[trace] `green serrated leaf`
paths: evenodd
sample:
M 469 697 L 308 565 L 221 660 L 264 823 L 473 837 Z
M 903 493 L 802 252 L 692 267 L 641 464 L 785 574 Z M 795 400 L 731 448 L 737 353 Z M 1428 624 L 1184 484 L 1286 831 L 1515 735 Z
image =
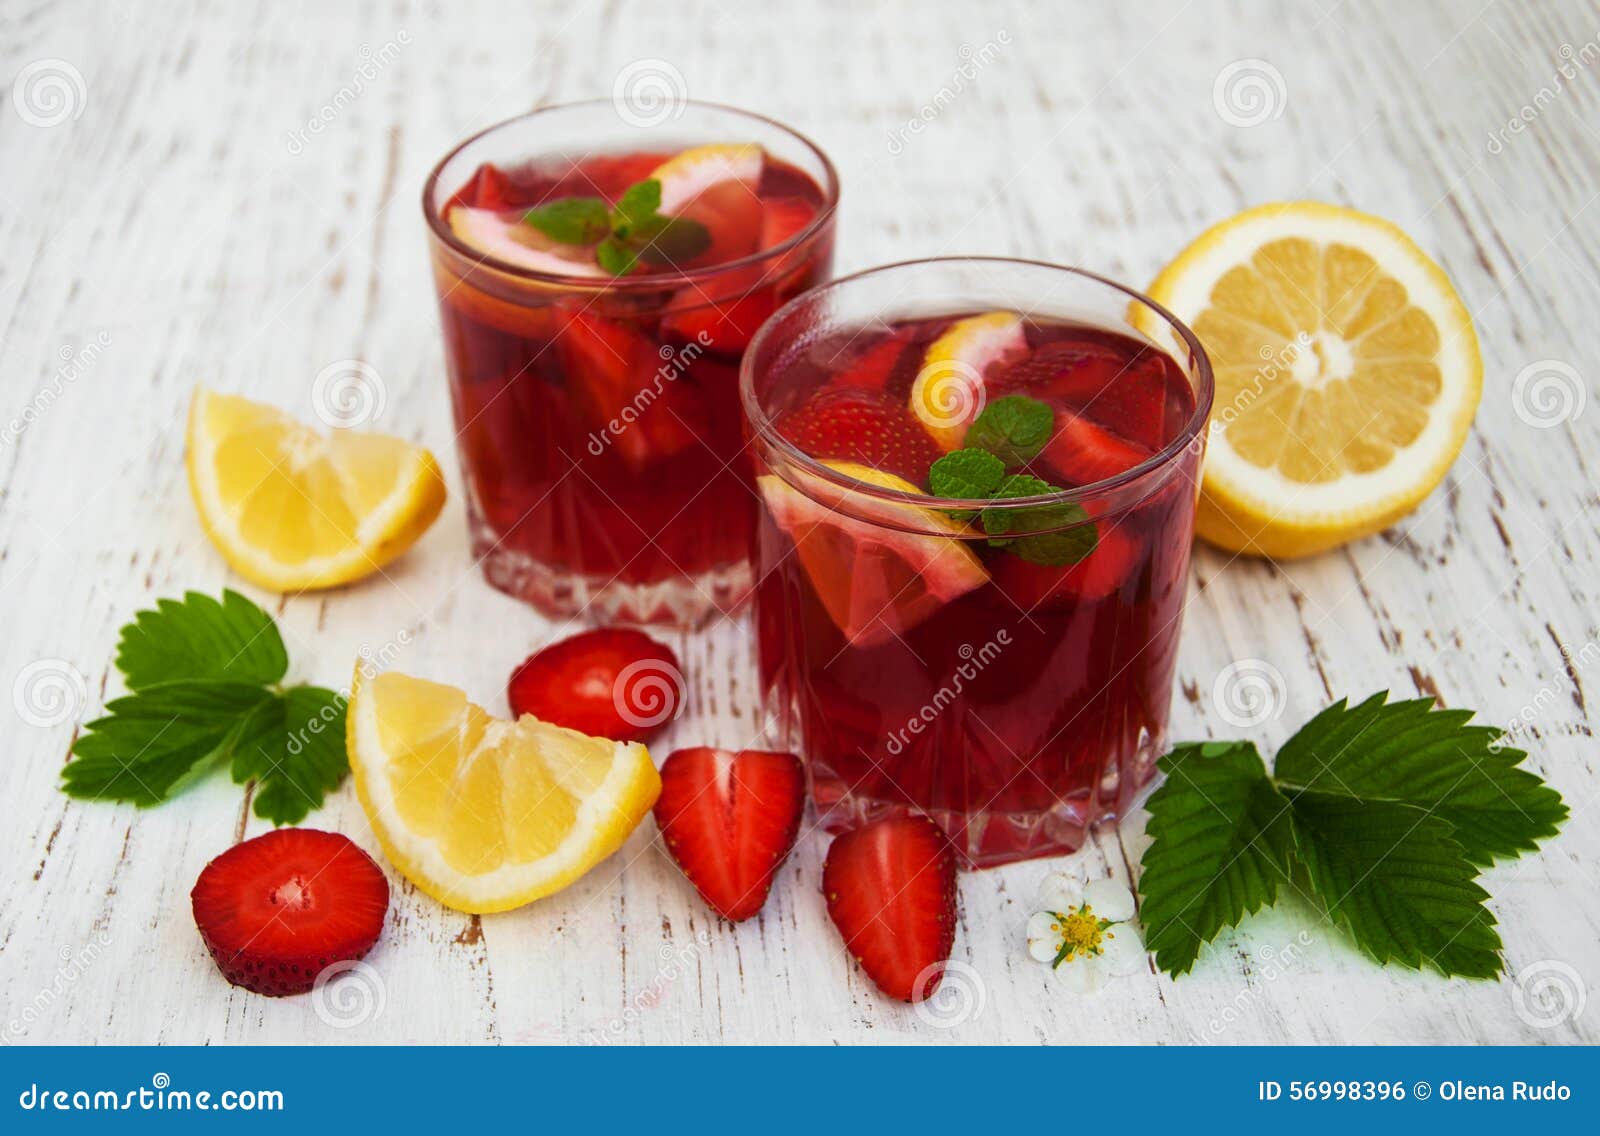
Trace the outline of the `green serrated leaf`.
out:
M 233 749 L 232 776 L 236 782 L 256 781 L 254 808 L 256 815 L 277 825 L 297 823 L 323 803 L 326 793 L 337 787 L 348 769 L 345 746 L 345 700 L 336 692 L 319 687 L 297 686 L 254 708 L 244 720 Z
M 568 197 L 549 202 L 528 211 L 524 216 L 523 221 L 557 242 L 575 245 L 589 245 L 601 240 L 611 231 L 611 215 L 604 200 L 597 197 Z
M 198 592 L 188 591 L 182 600 L 161 599 L 154 610 L 141 611 L 121 630 L 116 661 L 129 689 L 138 690 L 168 682 L 219 680 L 267 685 L 282 680 L 289 664 L 283 642 L 271 616 L 238 592 L 226 590 L 221 601 Z
M 609 215 L 609 225 L 613 233 L 620 238 L 638 235 L 637 227 L 647 223 L 658 215 L 661 199 L 661 184 L 659 179 L 646 179 L 630 186 L 622 193 Z
M 1518 768 L 1527 755 L 1516 749 L 1498 748 L 1499 730 L 1469 724 L 1471 712 L 1438 710 L 1428 698 L 1388 703 L 1384 691 L 1351 708 L 1343 699 L 1321 712 L 1292 737 L 1277 755 L 1274 774 L 1280 784 L 1360 801 L 1396 802 L 1414 806 L 1449 823 L 1468 860 L 1479 866 L 1534 850 L 1539 840 L 1554 835 L 1569 813 L 1559 794 L 1531 772 Z
M 701 255 L 710 247 L 712 238 L 709 229 L 699 222 L 688 218 L 671 218 L 661 217 L 653 220 L 634 233 L 633 245 L 637 248 L 640 259 L 657 266 L 674 266 L 687 264 Z
M 1144 852 L 1139 889 L 1143 898 L 1141 913 L 1147 947 L 1155 953 L 1157 965 L 1174 976 L 1190 971 L 1203 945 L 1250 913 L 1272 904 L 1292 869 L 1293 842 L 1287 801 L 1277 792 L 1253 743 L 1236 742 L 1219 749 L 1218 742 L 1178 747 L 1159 761 L 1168 779 L 1148 798 L 1150 847 Z
M 1502 971 L 1501 942 L 1465 848 L 1453 838 L 1451 824 L 1412 805 L 1301 790 L 1290 795 L 1295 846 L 1315 893 L 1333 918 L 1373 960 L 1419 969 L 1428 966 L 1447 976 L 1491 978 Z
M 638 254 L 625 243 L 614 236 L 607 236 L 596 248 L 596 259 L 601 268 L 614 276 L 623 276 L 628 274 L 638 262 Z
M 1009 467 L 1022 465 L 1036 456 L 1048 441 L 1054 428 L 1054 413 L 1047 404 L 1024 395 L 1008 395 L 995 400 L 986 406 L 970 426 L 964 441 L 966 447 L 983 449 L 998 457 Z
M 107 715 L 88 723 L 73 747 L 74 758 L 64 766 L 62 790 L 73 797 L 124 800 L 147 806 L 162 801 L 193 776 L 230 755 L 242 720 L 259 706 L 276 698 L 273 692 L 255 684 L 209 681 L 169 682 L 110 702 Z
M 951 499 L 982 499 L 990 497 L 1006 479 L 1005 467 L 999 459 L 986 451 L 974 449 L 960 449 L 945 454 L 931 464 L 929 471 L 929 488 L 934 496 Z

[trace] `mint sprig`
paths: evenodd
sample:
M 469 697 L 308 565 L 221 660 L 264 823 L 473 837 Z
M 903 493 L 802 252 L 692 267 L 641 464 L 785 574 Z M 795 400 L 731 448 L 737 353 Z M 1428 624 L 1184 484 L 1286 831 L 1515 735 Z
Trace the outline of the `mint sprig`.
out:
M 677 266 L 693 260 L 710 247 L 711 237 L 707 227 L 693 219 L 661 215 L 661 182 L 657 179 L 647 179 L 627 187 L 612 207 L 601 197 L 567 197 L 548 202 L 528 211 L 522 220 L 551 239 L 564 244 L 593 246 L 597 264 L 616 277 L 628 274 L 641 261 L 657 266 Z
M 1191 970 L 1203 945 L 1247 915 L 1277 901 L 1290 880 L 1375 961 L 1469 977 L 1493 977 L 1501 971 L 1500 940 L 1477 873 L 1495 859 L 1517 856 L 1556 832 L 1568 813 L 1559 795 L 1521 765 L 1525 752 L 1499 746 L 1499 731 L 1469 724 L 1470 712 L 1437 710 L 1428 699 L 1389 703 L 1384 691 L 1352 707 L 1341 699 L 1311 720 L 1283 747 L 1271 774 L 1251 742 L 1211 742 L 1178 746 L 1158 762 L 1167 779 L 1148 799 L 1150 846 L 1143 856 L 1140 888 L 1147 943 L 1161 968 L 1176 976 Z
M 289 665 L 283 642 L 272 617 L 236 591 L 225 591 L 220 601 L 195 591 L 140 613 L 121 630 L 116 662 L 131 693 L 107 703 L 105 716 L 88 723 L 62 773 L 62 791 L 79 798 L 127 800 L 144 807 L 164 801 L 208 771 L 227 764 L 236 783 L 255 782 L 254 814 L 277 825 L 299 822 L 339 784 L 347 770 L 343 696 L 322 687 L 280 685 Z
M 929 467 L 929 491 L 939 497 L 997 501 L 1059 493 L 1061 488 L 1029 474 L 1007 472 L 1026 463 L 1039 453 L 1053 431 L 1054 415 L 1048 405 L 1026 396 L 1015 395 L 1002 397 L 987 405 L 969 428 L 963 448 L 943 455 Z M 987 508 L 977 511 L 976 519 L 990 539 L 989 544 L 1036 564 L 1061 568 L 1081 561 L 1093 552 L 1098 542 L 1097 529 L 1080 503 L 1067 502 L 1015 508 Z M 973 511 L 950 511 L 962 521 L 974 519 Z

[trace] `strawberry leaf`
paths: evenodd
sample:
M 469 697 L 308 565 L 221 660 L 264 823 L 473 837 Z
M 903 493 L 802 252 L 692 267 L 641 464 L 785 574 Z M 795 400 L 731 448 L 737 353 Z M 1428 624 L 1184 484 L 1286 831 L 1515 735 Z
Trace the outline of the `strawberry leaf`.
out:
M 1431 699 L 1386 703 L 1386 691 L 1350 708 L 1343 699 L 1324 710 L 1294 735 L 1277 756 L 1274 775 L 1281 785 L 1359 801 L 1398 802 L 1414 806 L 1449 823 L 1468 860 L 1479 866 L 1534 850 L 1539 840 L 1554 835 L 1569 813 L 1559 794 L 1534 774 L 1518 767 L 1527 756 L 1522 750 L 1499 747 L 1500 732 L 1492 727 L 1468 725 L 1472 712 L 1435 709 Z
M 1158 762 L 1168 779 L 1146 801 L 1150 816 L 1147 831 L 1155 839 L 1144 854 L 1140 888 L 1147 946 L 1155 953 L 1157 965 L 1175 976 L 1191 970 L 1201 947 L 1226 927 L 1237 925 L 1244 916 L 1274 902 L 1291 869 L 1293 843 L 1288 802 L 1277 792 L 1254 745 L 1246 742 L 1181 745 Z
M 139 690 L 167 682 L 210 680 L 266 685 L 281 681 L 289 665 L 284 645 L 271 616 L 241 594 L 226 589 L 221 601 L 197 592 L 187 592 L 183 600 L 159 599 L 155 609 L 138 612 L 133 621 L 122 628 L 115 662 L 130 689 Z
M 298 686 L 255 707 L 242 724 L 232 752 L 232 778 L 237 782 L 257 781 L 253 808 L 256 815 L 277 825 L 298 823 L 308 812 L 322 805 L 325 794 L 338 786 L 348 768 L 345 745 L 345 702 L 339 694 L 325 688 Z

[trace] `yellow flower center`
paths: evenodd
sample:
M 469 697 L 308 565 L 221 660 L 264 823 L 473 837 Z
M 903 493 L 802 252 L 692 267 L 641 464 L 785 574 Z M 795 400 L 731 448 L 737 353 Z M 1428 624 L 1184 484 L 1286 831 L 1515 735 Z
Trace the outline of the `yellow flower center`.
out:
M 1103 941 L 1115 937 L 1109 929 L 1112 925 L 1111 921 L 1102 919 L 1095 915 L 1088 903 L 1070 909 L 1064 913 L 1054 913 L 1055 919 L 1051 929 L 1063 939 L 1053 966 L 1078 958 L 1094 957 L 1104 953 Z

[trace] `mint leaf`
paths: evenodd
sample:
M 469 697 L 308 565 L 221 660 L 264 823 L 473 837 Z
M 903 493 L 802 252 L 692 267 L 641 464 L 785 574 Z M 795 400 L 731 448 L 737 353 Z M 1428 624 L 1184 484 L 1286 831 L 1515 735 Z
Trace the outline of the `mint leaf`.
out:
M 596 248 L 596 256 L 599 266 L 614 276 L 622 276 L 628 274 L 638 262 L 638 253 L 616 237 L 608 236 Z
M 255 779 L 254 814 L 277 825 L 298 823 L 312 810 L 321 806 L 326 793 L 337 788 L 348 768 L 345 745 L 345 701 L 338 693 L 322 688 L 299 685 L 254 707 L 243 721 L 232 751 L 232 777 L 239 784 Z
M 1079 562 L 1093 552 L 1098 542 L 1097 530 L 1082 505 L 1076 502 L 1064 502 L 1019 508 L 983 510 L 979 521 L 991 539 L 990 543 L 1030 562 L 1046 566 L 1062 567 Z M 1018 474 L 1007 477 L 995 493 L 995 499 L 1026 497 L 1061 492 L 1058 487 L 1030 475 Z
M 1146 943 L 1162 969 L 1176 976 L 1191 969 L 1202 945 L 1249 914 L 1273 903 L 1291 870 L 1293 842 L 1288 801 L 1277 792 L 1253 743 L 1238 742 L 1179 746 L 1157 763 L 1168 779 L 1145 802 L 1150 815 L 1147 832 L 1155 839 L 1143 855 L 1139 886 Z
M 596 197 L 570 197 L 549 202 L 528 211 L 524 216 L 523 221 L 557 242 L 576 245 L 593 244 L 606 236 L 612 229 L 610 213 L 603 199 Z
M 1435 709 L 1431 698 L 1388 703 L 1384 691 L 1351 708 L 1342 699 L 1317 715 L 1286 743 L 1276 759 L 1275 776 L 1281 784 L 1355 800 L 1409 804 L 1448 822 L 1469 861 L 1481 867 L 1498 858 L 1510 858 L 1535 849 L 1539 841 L 1555 834 L 1569 813 L 1559 794 L 1531 772 L 1517 767 L 1527 758 L 1524 751 L 1497 747 L 1501 732 L 1488 726 L 1470 726 L 1471 712 Z
M 1006 479 L 1005 467 L 999 458 L 982 450 L 974 449 L 959 449 L 943 455 L 930 466 L 928 479 L 931 493 L 935 496 L 956 499 L 984 499 L 990 497 Z
M 1028 562 L 1048 567 L 1066 567 L 1080 562 L 1092 553 L 1097 545 L 1097 533 L 1094 524 L 1083 524 L 1078 527 L 1014 538 L 1004 545 L 1008 552 Z
M 1296 850 L 1315 892 L 1329 912 L 1367 954 L 1380 963 L 1396 962 L 1418 970 L 1427 965 L 1448 976 L 1492 978 L 1502 971 L 1501 942 L 1484 902 L 1489 895 L 1475 882 L 1476 870 L 1447 822 L 1416 807 L 1396 802 L 1359 799 L 1305 790 L 1294 794 L 1291 803 Z
M 62 790 L 72 797 L 123 800 L 146 806 L 162 802 L 193 775 L 231 755 L 241 720 L 275 695 L 258 685 L 227 682 L 187 682 L 179 680 L 109 702 L 106 716 L 88 723 L 73 747 L 74 758 L 64 768 Z
M 622 240 L 635 235 L 635 227 L 649 222 L 657 217 L 661 199 L 661 185 L 659 179 L 647 179 L 627 187 L 619 198 L 616 205 L 610 212 L 607 224 L 611 233 Z
M 194 680 L 225 680 L 262 685 L 281 681 L 289 664 L 284 645 L 271 616 L 239 593 L 226 589 L 221 601 L 191 590 L 181 600 L 159 599 L 155 609 L 138 612 L 133 621 L 122 628 L 115 662 L 130 689 L 139 690 L 161 683 Z
M 706 251 L 711 246 L 711 235 L 706 226 L 692 219 L 663 217 L 651 221 L 635 232 L 635 243 L 641 259 L 656 265 L 675 265 L 688 263 Z
M 141 612 L 121 630 L 117 663 L 133 693 L 106 704 L 107 715 L 87 724 L 62 772 L 62 790 L 73 797 L 124 800 L 147 806 L 165 800 L 201 773 L 228 763 L 236 780 L 257 782 L 255 812 L 276 824 L 298 822 L 340 783 L 347 769 L 344 734 L 345 700 L 333 691 L 310 686 L 279 687 L 289 662 L 273 618 L 242 596 L 228 590 L 220 601 L 191 591 L 181 601 L 159 600 L 154 610 Z
M 964 445 L 985 450 L 1000 458 L 1008 468 L 1025 464 L 1037 455 L 1048 441 L 1054 428 L 1054 414 L 1048 405 L 1036 399 L 1021 395 L 1008 395 L 989 403 L 972 423 L 965 438 Z

